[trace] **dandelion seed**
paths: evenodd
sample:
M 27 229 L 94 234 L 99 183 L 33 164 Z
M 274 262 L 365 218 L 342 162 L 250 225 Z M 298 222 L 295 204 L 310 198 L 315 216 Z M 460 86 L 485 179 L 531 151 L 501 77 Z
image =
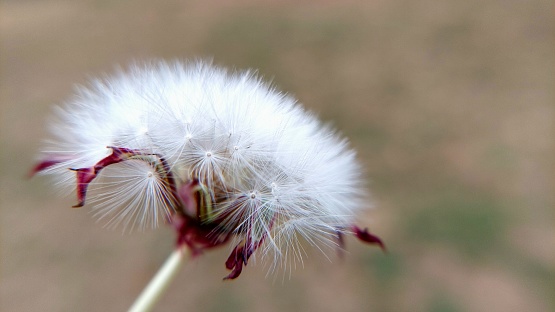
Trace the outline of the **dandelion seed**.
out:
M 232 272 L 225 279 L 233 279 L 239 276 L 253 254 L 258 250 L 278 263 L 291 258 L 302 261 L 305 253 L 299 239 L 319 248 L 329 246 L 342 248 L 343 234 L 350 233 L 362 241 L 385 248 L 377 236 L 354 225 L 355 216 L 365 205 L 361 171 L 353 153 L 344 139 L 305 110 L 290 97 L 277 92 L 249 72 L 230 73 L 223 69 L 201 62 L 187 64 L 159 62 L 134 66 L 126 73 L 120 73 L 103 81 L 94 81 L 90 87 L 81 89 L 78 95 L 65 108 L 57 110 L 57 119 L 52 128 L 53 137 L 32 173 L 48 174 L 77 193 L 77 204 L 73 207 L 92 206 L 95 216 L 112 227 L 120 226 L 125 229 L 155 227 L 162 223 L 169 223 L 176 229 L 178 246 L 186 245 L 195 255 L 233 241 L 235 245 L 224 266 Z

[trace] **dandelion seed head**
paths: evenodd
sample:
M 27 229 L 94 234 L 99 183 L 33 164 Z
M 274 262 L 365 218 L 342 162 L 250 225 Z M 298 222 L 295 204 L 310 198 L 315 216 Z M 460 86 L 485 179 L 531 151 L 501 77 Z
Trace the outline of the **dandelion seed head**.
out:
M 264 242 L 264 254 L 274 254 L 273 258 L 304 258 L 299 239 L 318 246 L 332 246 L 336 233 L 348 229 L 358 211 L 368 206 L 361 170 L 354 152 L 343 137 L 330 127 L 322 124 L 312 113 L 308 112 L 291 97 L 277 91 L 251 72 L 232 72 L 201 61 L 184 64 L 180 62 L 157 62 L 135 65 L 108 78 L 93 81 L 89 86 L 79 88 L 77 95 L 62 108 L 57 108 L 51 131 L 51 139 L 46 142 L 42 158 L 54 163 L 38 171 L 54 176 L 59 184 L 75 189 L 75 174 L 66 168 L 90 168 L 81 172 L 89 188 L 81 191 L 89 192 L 85 206 L 91 206 L 94 215 L 110 227 L 141 228 L 155 227 L 167 221 L 180 209 L 190 214 L 191 207 L 180 208 L 188 200 L 194 202 L 191 196 L 177 195 L 185 186 L 204 194 L 204 224 L 216 223 L 213 232 L 237 234 L 237 240 L 245 242 L 245 250 L 255 249 Z M 237 263 L 232 263 L 233 273 L 238 275 Z M 191 181 L 197 181 L 199 186 L 195 189 Z

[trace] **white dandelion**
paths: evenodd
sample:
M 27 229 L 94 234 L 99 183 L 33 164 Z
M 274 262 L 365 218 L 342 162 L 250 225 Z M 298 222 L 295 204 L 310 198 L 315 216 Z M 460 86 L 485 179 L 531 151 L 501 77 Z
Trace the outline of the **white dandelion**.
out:
M 95 216 L 111 227 L 119 226 L 125 229 L 155 227 L 162 223 L 170 223 L 176 228 L 178 246 L 186 246 L 195 254 L 233 240 L 235 246 L 226 264 L 231 273 L 226 277 L 233 279 L 239 275 L 253 253 L 259 250 L 277 263 L 288 258 L 302 260 L 304 252 L 299 239 L 319 248 L 329 246 L 340 247 L 344 233 L 354 234 L 363 241 L 384 247 L 379 238 L 354 226 L 355 216 L 367 205 L 361 167 L 345 139 L 304 109 L 291 97 L 275 90 L 251 72 L 230 72 L 205 62 L 156 62 L 134 66 L 111 77 L 93 81 L 89 87 L 81 89 L 65 107 L 56 109 L 56 118 L 51 127 L 52 137 L 46 144 L 39 163 L 33 171 L 54 176 L 54 181 L 77 192 L 77 207 L 90 206 Z

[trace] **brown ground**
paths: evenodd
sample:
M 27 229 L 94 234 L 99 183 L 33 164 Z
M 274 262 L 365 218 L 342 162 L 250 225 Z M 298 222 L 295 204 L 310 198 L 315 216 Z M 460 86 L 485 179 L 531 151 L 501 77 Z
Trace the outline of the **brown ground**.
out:
M 34 160 L 46 128 L 46 117 L 54 104 L 62 102 L 72 93 L 73 83 L 85 83 L 88 77 L 111 71 L 116 64 L 127 64 L 133 59 L 211 57 L 219 64 L 241 68 L 255 68 L 349 136 L 367 170 L 377 209 L 361 217 L 360 225 L 368 225 L 386 241 L 391 252 L 386 255 L 348 239 L 349 253 L 342 262 L 331 255 L 333 265 L 315 251 L 284 283 L 280 275 L 267 277 L 263 264 L 248 268 L 238 280 L 224 283 L 226 249 L 211 252 L 187 266 L 157 307 L 157 311 L 425 311 L 436 312 L 473 311 L 553 311 L 555 260 L 553 135 L 554 131 L 553 84 L 554 54 L 553 7 L 550 1 L 319 1 L 315 4 L 300 4 L 296 1 L 223 1 L 207 4 L 183 4 L 179 1 L 86 1 L 3 1 L 0 8 L 1 59 L 1 267 L 0 302 L 2 311 L 125 311 L 173 247 L 170 229 L 122 235 L 97 225 L 86 209 L 69 209 L 75 198 L 55 195 L 47 179 L 26 180 L 24 176 Z

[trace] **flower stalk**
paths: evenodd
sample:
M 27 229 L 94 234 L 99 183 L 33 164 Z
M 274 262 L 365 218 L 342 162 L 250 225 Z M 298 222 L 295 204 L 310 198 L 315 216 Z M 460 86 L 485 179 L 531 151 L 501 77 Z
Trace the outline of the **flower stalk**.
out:
M 159 300 L 171 282 L 177 275 L 185 260 L 189 258 L 189 250 L 185 246 L 174 250 L 172 254 L 168 258 L 163 265 L 138 297 L 128 311 L 131 312 L 146 312 L 151 311 L 154 306 Z

